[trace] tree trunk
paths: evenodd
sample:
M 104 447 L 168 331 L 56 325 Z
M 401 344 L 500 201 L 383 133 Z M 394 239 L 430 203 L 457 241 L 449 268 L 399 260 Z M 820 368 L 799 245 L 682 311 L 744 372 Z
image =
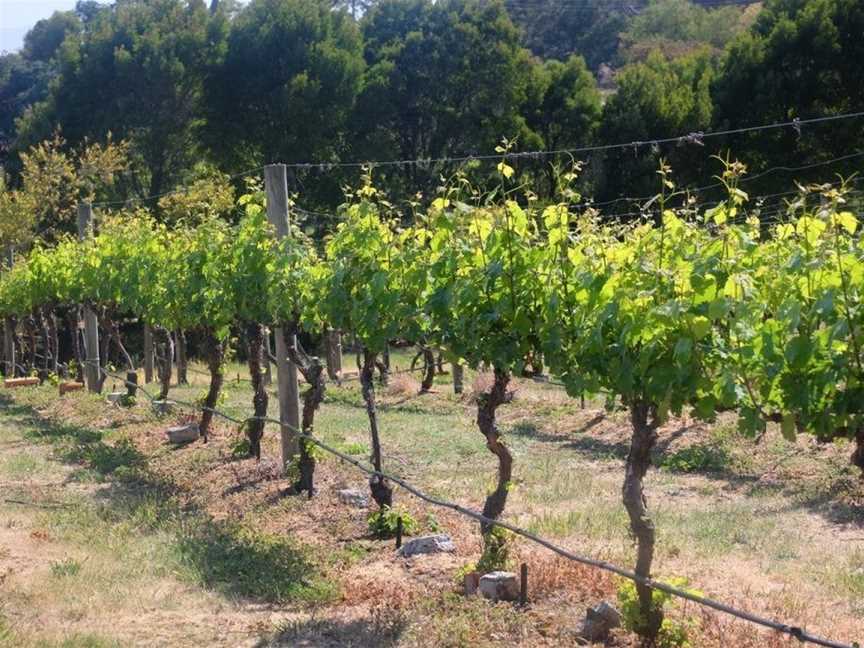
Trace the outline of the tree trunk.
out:
M 258 323 L 252 323 L 247 326 L 248 364 L 254 392 L 253 399 L 254 416 L 259 418 L 250 419 L 247 423 L 247 434 L 250 445 L 250 455 L 260 461 L 261 455 L 261 441 L 264 431 L 265 423 L 263 419 L 267 414 L 269 397 L 265 387 L 263 371 L 264 326 Z
M 178 330 L 175 335 L 176 336 L 177 356 L 177 382 L 184 385 L 188 384 L 188 378 L 187 369 L 188 365 L 187 358 L 187 344 L 185 332 L 182 330 Z
M 206 443 L 209 436 L 210 427 L 219 395 L 223 382 L 223 371 L 224 349 L 222 341 L 217 338 L 214 332 L 206 331 L 204 341 L 210 378 L 210 385 L 205 400 L 199 426 L 200 433 Z
M 500 433 L 496 424 L 496 411 L 499 406 L 510 401 L 511 397 L 507 390 L 510 378 L 509 372 L 495 368 L 494 373 L 494 383 L 489 392 L 480 396 L 478 401 L 477 424 L 481 432 L 485 436 L 487 448 L 498 458 L 498 482 L 495 490 L 487 496 L 482 513 L 486 517 L 492 519 L 499 519 L 505 508 L 512 475 L 512 456 L 508 448 L 500 439 Z M 492 530 L 492 526 L 487 523 L 481 523 L 481 532 L 485 535 Z
M 426 393 L 430 391 L 433 385 L 436 367 L 434 352 L 430 347 L 422 346 L 422 351 L 424 362 L 424 376 L 421 385 L 421 393 Z
M 377 360 L 377 354 L 363 349 L 363 364 L 360 377 L 363 397 L 365 402 L 370 425 L 370 432 L 372 448 L 372 462 L 376 471 L 380 472 L 382 469 L 381 450 L 375 401 L 374 380 L 374 372 Z M 373 498 L 380 508 L 392 506 L 392 488 L 386 480 L 379 475 L 375 475 L 370 478 L 370 490 Z
M 153 330 L 157 352 L 157 371 L 161 386 L 159 400 L 167 400 L 169 392 L 172 373 L 172 368 L 174 351 L 171 335 L 167 328 L 160 326 L 154 326 Z
M 622 498 L 630 520 L 632 532 L 637 544 L 637 559 L 635 569 L 636 574 L 645 578 L 650 578 L 654 552 L 655 538 L 655 529 L 653 521 L 648 513 L 647 504 L 643 489 L 643 481 L 646 473 L 651 464 L 651 452 L 657 440 L 656 421 L 648 419 L 652 408 L 644 402 L 638 400 L 631 404 L 632 437 L 630 450 L 626 461 L 625 478 L 622 490 Z M 653 605 L 651 588 L 637 582 L 636 586 L 640 604 L 640 625 L 636 629 L 637 633 L 649 639 L 654 639 L 657 635 L 663 619 L 662 610 Z

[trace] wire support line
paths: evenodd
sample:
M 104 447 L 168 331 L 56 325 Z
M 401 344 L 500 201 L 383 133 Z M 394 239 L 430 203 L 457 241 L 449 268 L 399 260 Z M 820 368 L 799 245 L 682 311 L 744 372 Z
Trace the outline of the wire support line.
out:
M 796 638 L 800 641 L 830 648 L 855 648 L 855 646 L 819 637 L 800 627 L 766 618 L 725 604 L 654 579 L 641 576 L 633 571 L 602 560 L 579 555 L 511 523 L 487 517 L 478 512 L 455 503 L 432 496 L 397 476 L 368 467 L 361 462 L 321 441 L 315 437 L 279 420 L 264 416 L 251 416 L 244 419 L 229 416 L 216 409 L 172 399 L 168 402 L 193 408 L 200 411 L 210 411 L 214 414 L 239 425 L 255 420 L 276 424 L 307 440 L 323 450 L 354 466 L 369 475 L 393 482 L 420 499 L 434 506 L 451 510 L 482 523 L 502 528 L 539 545 L 566 559 L 603 570 L 640 584 L 715 610 Z M 106 370 L 97 363 L 87 361 L 91 366 L 95 365 L 107 376 L 121 380 L 129 386 L 133 385 L 144 393 L 152 401 L 158 402 L 142 387 Z
M 756 180 L 779 171 L 794 172 L 827 166 L 839 162 L 864 157 L 864 150 L 819 162 L 793 167 L 783 165 L 772 167 L 754 175 L 745 176 L 739 180 L 741 184 Z M 642 197 L 621 197 L 599 202 L 585 202 L 580 204 L 587 207 L 599 207 L 606 206 L 620 202 L 631 202 L 640 203 L 651 199 L 655 196 L 644 196 Z M 681 188 L 677 193 L 684 195 L 703 192 L 725 186 L 721 181 L 707 185 L 693 188 Z
M 509 151 L 493 154 L 474 154 L 452 157 L 422 158 L 414 159 L 321 163 L 287 163 L 285 167 L 300 169 L 318 169 L 325 171 L 341 168 L 349 168 L 424 165 L 444 163 L 510 159 L 536 159 L 544 157 L 632 148 L 634 149 L 671 143 L 688 144 L 701 144 L 703 139 L 766 130 L 789 128 L 800 129 L 802 126 L 864 117 L 864 111 L 855 112 L 801 119 L 729 129 L 718 131 L 697 131 L 671 137 L 551 150 L 520 151 Z
M 540 159 L 547 157 L 632 148 L 636 149 L 670 143 L 702 145 L 703 139 L 768 130 L 791 128 L 800 130 L 802 126 L 818 124 L 864 117 L 864 111 L 853 112 L 802 119 L 796 118 L 792 120 L 716 131 L 696 131 L 671 137 L 551 150 L 517 151 L 509 151 L 491 154 L 468 154 L 460 156 L 391 160 L 340 162 L 311 162 L 285 163 L 284 167 L 302 170 L 318 170 L 322 172 L 344 169 L 419 166 L 448 163 L 463 163 L 473 161 L 495 160 Z M 124 200 L 93 202 L 92 207 L 104 207 L 137 204 L 168 196 L 187 192 L 193 185 L 187 185 L 176 189 L 149 196 Z M 266 166 L 261 166 L 230 175 L 229 181 L 262 171 Z

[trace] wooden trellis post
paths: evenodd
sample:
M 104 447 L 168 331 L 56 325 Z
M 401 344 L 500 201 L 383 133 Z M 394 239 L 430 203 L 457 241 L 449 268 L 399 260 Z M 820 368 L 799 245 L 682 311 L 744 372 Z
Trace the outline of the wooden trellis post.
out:
M 154 367 L 154 359 L 153 336 L 152 327 L 148 324 L 144 324 L 144 362 L 145 384 L 149 384 L 153 381 Z
M 85 337 L 85 354 L 86 362 L 84 371 L 87 387 L 90 392 L 97 393 L 101 392 L 98 321 L 95 312 L 85 304 L 83 309 L 84 315 Z M 93 235 L 93 225 L 92 208 L 90 203 L 78 203 L 78 232 L 79 240 L 84 240 Z
M 4 319 L 4 328 L 3 349 L 5 365 L 5 374 L 7 378 L 13 378 L 15 375 L 15 366 L 16 360 L 15 355 L 14 332 L 14 323 L 12 319 L 8 317 Z M 7 246 L 5 252 L 7 269 L 11 270 L 14 264 L 14 248 L 11 246 Z
M 277 326 L 274 330 L 280 412 L 281 430 L 281 457 L 283 470 L 299 451 L 299 437 L 296 432 L 300 429 L 300 415 L 298 375 L 296 366 L 287 359 L 287 344 L 294 344 L 295 340 L 287 341 L 283 329 Z M 281 239 L 290 235 L 287 181 L 287 170 L 285 164 L 273 164 L 265 167 L 265 186 L 267 198 L 267 213 L 269 222 L 274 226 L 277 238 Z

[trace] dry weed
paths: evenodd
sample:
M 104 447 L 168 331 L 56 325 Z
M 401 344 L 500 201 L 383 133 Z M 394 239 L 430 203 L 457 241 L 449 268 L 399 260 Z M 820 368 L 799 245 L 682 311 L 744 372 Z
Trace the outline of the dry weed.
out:
M 399 396 L 408 396 L 418 394 L 420 390 L 420 383 L 411 374 L 405 373 L 393 375 L 385 388 L 385 394 L 392 397 Z

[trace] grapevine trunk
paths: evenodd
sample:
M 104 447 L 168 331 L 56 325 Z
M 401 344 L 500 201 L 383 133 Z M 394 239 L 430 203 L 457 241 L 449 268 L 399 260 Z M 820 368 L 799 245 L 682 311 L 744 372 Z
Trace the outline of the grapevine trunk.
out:
M 649 415 L 652 408 L 644 401 L 636 401 L 631 406 L 632 439 L 625 469 L 625 478 L 622 490 L 622 498 L 630 520 L 632 532 L 637 544 L 637 559 L 635 569 L 636 574 L 645 578 L 650 578 L 655 544 L 655 526 L 649 514 L 643 488 L 643 481 L 647 471 L 651 464 L 651 453 L 657 439 L 656 420 L 649 421 Z M 640 624 L 636 631 L 641 635 L 650 639 L 656 638 L 663 620 L 662 609 L 656 608 L 653 603 L 651 588 L 637 582 L 636 587 L 640 605 Z
M 207 442 L 211 423 L 213 418 L 213 411 L 217 404 L 223 381 L 223 370 L 224 348 L 222 342 L 213 331 L 207 331 L 205 335 L 204 343 L 210 377 L 210 382 L 203 409 L 199 426 L 205 442 Z
M 178 384 L 188 384 L 187 368 L 188 364 L 187 359 L 187 341 L 185 331 L 179 329 L 176 333 L 177 359 L 177 380 Z
M 859 468 L 862 474 L 862 479 L 864 479 L 864 426 L 859 426 L 856 432 L 855 441 L 856 446 L 851 458 L 852 464 Z
M 382 471 L 381 450 L 375 401 L 374 374 L 377 362 L 377 354 L 364 348 L 363 353 L 363 363 L 361 371 L 361 378 L 362 392 L 365 403 L 370 425 L 370 432 L 372 448 L 372 462 L 376 471 Z M 379 475 L 375 475 L 370 478 L 370 490 L 373 498 L 380 508 L 392 506 L 392 488 L 386 480 Z
M 508 447 L 500 440 L 500 433 L 496 424 L 496 411 L 499 406 L 510 401 L 511 397 L 507 390 L 510 378 L 510 372 L 496 368 L 494 372 L 494 382 L 489 392 L 480 396 L 478 400 L 477 425 L 486 439 L 487 448 L 498 458 L 498 479 L 496 489 L 486 497 L 482 515 L 491 519 L 499 519 L 505 508 L 512 475 L 512 469 L 513 459 Z M 492 525 L 485 523 L 481 523 L 481 532 L 486 536 L 492 529 Z
M 323 377 L 324 369 L 317 358 L 312 358 L 309 368 L 298 365 L 305 380 L 310 386 L 303 394 L 302 429 L 304 434 L 313 435 L 315 413 L 323 400 L 325 391 L 325 383 Z M 310 450 L 310 444 L 306 439 L 301 439 L 300 444 L 299 470 L 300 474 L 298 482 L 294 487 L 297 492 L 307 492 L 310 496 L 314 493 L 313 482 L 315 466 L 315 459 Z
M 434 353 L 430 347 L 424 346 L 422 350 L 425 368 L 424 375 L 421 385 L 421 393 L 429 392 L 432 388 L 435 374 L 435 358 Z
M 172 373 L 173 349 L 173 344 L 170 333 L 166 327 L 156 325 L 153 329 L 154 337 L 157 342 L 157 353 L 158 373 L 161 387 L 159 400 L 165 400 L 168 398 Z
M 259 323 L 252 323 L 247 326 L 248 348 L 248 362 L 254 393 L 253 398 L 254 418 L 248 421 L 247 431 L 250 447 L 250 455 L 260 461 L 261 455 L 261 445 L 265 424 L 263 417 L 266 417 L 269 398 L 265 385 L 263 369 L 264 326 Z

